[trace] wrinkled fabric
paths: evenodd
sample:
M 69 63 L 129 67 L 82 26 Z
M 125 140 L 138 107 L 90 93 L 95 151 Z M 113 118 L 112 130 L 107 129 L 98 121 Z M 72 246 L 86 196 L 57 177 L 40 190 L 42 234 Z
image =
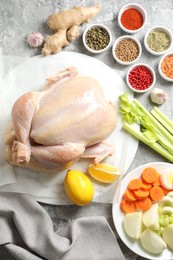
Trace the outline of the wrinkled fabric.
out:
M 124 258 L 114 235 L 107 221 L 104 217 L 88 217 L 80 218 L 74 221 L 73 221 L 57 233 L 53 229 L 53 224 L 51 218 L 41 205 L 31 196 L 26 194 L 16 193 L 0 192 L 0 260 L 9 260 L 13 259 L 18 260 L 38 260 L 42 259 L 55 260 L 98 260 L 112 259 L 123 260 Z

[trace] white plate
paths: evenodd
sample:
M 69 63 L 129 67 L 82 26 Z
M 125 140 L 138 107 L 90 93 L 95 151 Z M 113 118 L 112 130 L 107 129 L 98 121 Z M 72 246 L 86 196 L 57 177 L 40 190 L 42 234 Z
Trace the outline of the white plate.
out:
M 117 72 L 116 72 L 102 62 L 98 60 L 82 54 L 70 52 L 61 52 L 57 54 L 44 57 L 40 55 L 29 59 L 10 71 L 5 77 L 3 90 L 1 91 L 0 102 L 5 100 L 5 104 L 3 113 L 0 113 L 0 120 L 5 123 L 1 127 L 1 132 L 5 129 L 7 118 L 9 121 L 12 106 L 17 98 L 26 92 L 33 90 L 40 90 L 44 85 L 46 81 L 46 78 L 70 66 L 77 66 L 79 74 L 91 76 L 95 78 L 100 82 L 107 97 L 109 99 L 114 103 L 118 112 L 118 101 L 119 95 L 128 90 L 126 85 Z M 15 174 L 17 180 L 16 184 L 1 187 L 1 190 L 12 191 L 25 192 L 35 196 L 37 200 L 43 202 L 51 204 L 69 204 L 63 188 L 63 181 L 66 171 L 55 174 L 40 173 L 21 168 L 14 168 Z M 120 116 L 119 115 L 118 125 L 112 134 L 108 139 L 115 147 L 116 150 L 114 155 L 106 159 L 106 163 L 111 163 L 119 168 L 121 172 L 125 172 L 130 165 L 135 155 L 139 142 L 126 132 L 122 130 L 122 125 Z M 95 192 L 94 201 L 98 202 L 109 203 L 111 202 L 115 191 L 115 183 L 108 185 L 100 185 L 94 182 Z M 88 166 L 91 161 L 87 160 L 81 160 L 72 167 L 85 172 Z M 0 176 L 5 174 L 4 169 L 2 171 L 2 164 L 0 164 Z M 5 150 L 1 148 L 0 153 L 1 151 L 0 157 Z
M 122 196 L 124 193 L 130 180 L 140 177 L 142 172 L 145 168 L 149 166 L 155 168 L 161 174 L 165 172 L 165 170 L 169 169 L 173 169 L 173 164 L 161 162 L 155 162 L 151 163 L 145 164 L 135 169 L 126 175 L 121 184 L 120 200 L 118 204 L 113 204 L 112 211 L 113 217 L 113 221 L 116 229 L 121 239 L 129 249 L 133 251 L 135 253 L 145 258 L 150 259 L 165 260 L 169 260 L 173 259 L 173 252 L 172 252 L 167 249 L 162 252 L 162 254 L 157 255 L 151 254 L 145 251 L 140 245 L 140 243 L 129 238 L 126 234 L 123 227 L 123 221 L 125 214 L 121 211 L 119 203 L 120 203 Z

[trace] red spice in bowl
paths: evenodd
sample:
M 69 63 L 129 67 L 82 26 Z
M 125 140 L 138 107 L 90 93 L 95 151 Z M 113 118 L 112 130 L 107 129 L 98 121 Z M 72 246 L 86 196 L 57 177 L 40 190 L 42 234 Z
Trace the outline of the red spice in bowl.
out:
M 126 10 L 122 13 L 121 18 L 121 22 L 124 27 L 130 30 L 136 30 L 140 28 L 141 26 L 142 28 L 143 22 L 143 18 L 142 14 L 136 9 L 134 8 L 130 8 Z
M 133 4 L 128 4 L 123 7 L 120 11 L 118 15 L 118 23 L 122 30 L 123 30 L 128 33 L 135 33 L 142 29 L 146 23 L 147 19 L 147 14 L 145 10 L 142 6 L 138 4 L 132 3 Z
M 147 65 L 143 64 L 139 64 L 132 67 L 127 74 L 126 80 L 128 85 L 132 90 L 136 92 L 141 93 L 145 92 L 152 88 L 155 82 L 155 74 L 153 70 Z

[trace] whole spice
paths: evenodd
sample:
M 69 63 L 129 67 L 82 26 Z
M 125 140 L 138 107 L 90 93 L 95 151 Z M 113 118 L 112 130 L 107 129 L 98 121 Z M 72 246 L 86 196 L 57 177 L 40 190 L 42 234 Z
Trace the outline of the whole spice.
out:
M 131 70 L 128 77 L 129 81 L 129 82 L 134 89 L 139 90 L 144 90 L 151 86 L 151 85 L 153 81 L 153 77 L 149 69 L 142 65 L 140 66 L 138 66 Z
M 142 28 L 143 22 L 143 18 L 142 14 L 136 9 L 134 8 L 130 8 L 126 10 L 122 13 L 121 18 L 121 22 L 123 26 L 127 29 L 132 30 L 136 30 L 140 28 L 141 26 Z
M 104 28 L 100 27 L 95 27 L 91 29 L 86 33 L 86 43 L 88 46 L 90 48 L 94 50 L 101 50 L 107 47 L 108 43 L 109 45 L 110 38 L 108 33 Z
M 161 64 L 161 68 L 162 72 L 166 75 L 165 76 L 171 79 L 173 79 L 173 55 L 169 55 L 171 56 L 166 56 L 168 57 L 164 58 Z
M 124 62 L 130 62 L 134 60 L 138 57 L 139 53 L 139 49 L 137 43 L 131 39 L 122 39 L 124 40 L 120 40 L 120 42 L 116 45 L 115 50 L 115 54 L 118 59 Z
M 147 38 L 147 43 L 150 49 L 156 52 L 162 52 L 166 50 L 169 46 L 170 42 L 170 39 L 166 32 L 165 32 L 161 30 L 156 29 L 149 33 L 149 34 Z

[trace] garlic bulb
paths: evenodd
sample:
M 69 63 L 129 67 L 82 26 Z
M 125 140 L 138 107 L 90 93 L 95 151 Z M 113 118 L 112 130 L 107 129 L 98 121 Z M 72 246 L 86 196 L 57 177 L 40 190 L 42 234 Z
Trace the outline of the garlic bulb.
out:
M 154 88 L 150 93 L 150 97 L 152 102 L 157 104 L 160 105 L 164 103 L 167 99 L 168 97 L 167 93 L 163 90 L 158 88 Z
M 36 47 L 34 48 L 41 46 L 43 44 L 44 40 L 44 38 L 40 32 L 32 32 L 28 34 L 27 38 L 28 44 L 32 47 Z

